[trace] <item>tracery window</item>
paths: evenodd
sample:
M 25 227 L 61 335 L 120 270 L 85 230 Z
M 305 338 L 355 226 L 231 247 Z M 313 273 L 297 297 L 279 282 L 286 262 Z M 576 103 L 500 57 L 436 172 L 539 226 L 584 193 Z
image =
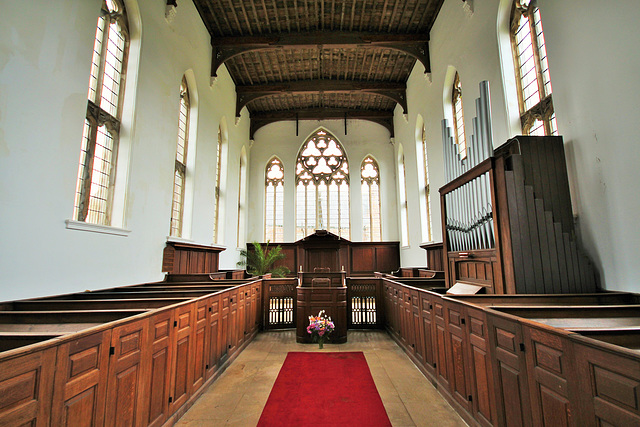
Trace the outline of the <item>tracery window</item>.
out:
M 296 238 L 302 238 L 318 229 L 325 229 L 336 235 L 349 239 L 350 235 L 349 208 L 349 172 L 347 158 L 343 148 L 336 138 L 325 130 L 320 129 L 310 136 L 301 149 L 296 162 Z
M 266 166 L 265 175 L 265 241 L 278 242 L 284 241 L 284 168 L 282 163 L 277 157 L 273 157 Z
M 218 136 L 216 158 L 216 177 L 214 191 L 214 210 L 213 233 L 213 243 L 219 243 L 219 216 L 221 200 L 221 188 L 222 150 L 223 140 L 221 126 L 218 129 Z
M 557 125 L 551 96 L 552 92 L 548 63 L 540 13 L 536 0 L 515 0 L 513 5 L 511 19 L 511 37 L 519 99 L 522 130 L 523 134 L 534 135 L 557 135 Z
M 421 131 L 422 161 L 423 159 L 424 185 L 424 194 L 426 206 L 426 216 L 425 220 L 427 225 L 426 230 L 427 235 L 422 237 L 427 241 L 431 241 L 432 237 L 432 222 L 430 206 L 430 187 L 428 169 L 427 143 L 426 138 L 426 129 L 423 124 Z
M 101 14 L 98 19 L 91 67 L 87 109 L 83 132 L 74 206 L 74 220 L 103 225 L 111 225 L 111 213 L 115 183 L 116 165 L 124 88 L 123 80 L 128 49 L 128 29 L 126 12 L 122 3 L 118 0 L 105 0 L 102 5 Z
M 466 158 L 466 141 L 464 123 L 464 115 L 462 99 L 462 87 L 458 73 L 456 71 L 452 91 L 452 106 L 454 134 L 455 142 L 458 146 L 459 154 L 462 159 Z
M 182 237 L 182 232 L 186 177 L 187 169 L 186 165 L 187 161 L 187 153 L 189 133 L 189 114 L 190 108 L 188 87 L 185 79 L 183 78 L 180 88 L 180 103 L 178 125 L 178 133 L 174 175 L 174 181 L 170 233 L 171 236 Z
M 363 241 L 380 241 L 382 233 L 381 218 L 380 212 L 381 208 L 380 203 L 380 187 L 379 166 L 373 157 L 369 155 L 363 161 L 361 165 L 362 208 L 363 216 Z

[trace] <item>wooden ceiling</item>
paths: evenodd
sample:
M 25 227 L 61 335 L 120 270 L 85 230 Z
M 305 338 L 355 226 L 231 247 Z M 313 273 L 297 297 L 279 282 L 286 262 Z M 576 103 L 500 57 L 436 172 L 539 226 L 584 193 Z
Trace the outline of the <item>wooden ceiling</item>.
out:
M 193 0 L 211 36 L 213 51 L 211 75 L 214 79 L 220 66 L 225 65 L 236 85 L 237 93 L 236 116 L 246 106 L 251 116 L 251 137 L 260 126 L 280 120 L 348 119 L 371 120 L 387 127 L 393 137 L 393 112 L 397 104 L 406 112 L 406 82 L 417 59 L 430 72 L 428 43 L 430 30 L 444 0 Z

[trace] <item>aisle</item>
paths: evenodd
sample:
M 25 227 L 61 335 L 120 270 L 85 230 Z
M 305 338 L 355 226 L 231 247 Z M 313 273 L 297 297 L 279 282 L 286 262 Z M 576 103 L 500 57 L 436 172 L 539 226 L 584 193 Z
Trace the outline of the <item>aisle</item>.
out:
M 193 406 L 175 425 L 180 426 L 255 426 L 286 356 L 288 351 L 318 351 L 317 345 L 295 344 L 295 330 L 261 332 Z M 382 331 L 349 331 L 347 344 L 325 344 L 325 351 L 363 351 L 385 408 L 393 426 L 467 426 L 463 421 L 388 335 Z

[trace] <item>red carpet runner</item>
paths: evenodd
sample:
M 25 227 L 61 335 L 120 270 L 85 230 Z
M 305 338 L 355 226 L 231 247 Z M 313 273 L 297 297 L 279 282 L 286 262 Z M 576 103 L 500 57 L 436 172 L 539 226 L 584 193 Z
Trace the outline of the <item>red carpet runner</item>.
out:
M 257 426 L 369 426 L 391 426 L 390 422 L 374 383 L 366 361 L 362 352 L 289 352 L 280 371 Z

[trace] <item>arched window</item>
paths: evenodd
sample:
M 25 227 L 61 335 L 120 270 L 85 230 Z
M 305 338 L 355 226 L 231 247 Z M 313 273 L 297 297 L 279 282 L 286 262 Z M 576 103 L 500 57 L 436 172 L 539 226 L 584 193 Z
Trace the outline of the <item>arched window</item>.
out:
M 454 134 L 455 142 L 458 146 L 459 154 L 462 159 L 466 158 L 466 141 L 464 123 L 464 115 L 462 99 L 462 88 L 459 75 L 456 71 L 453 86 L 451 103 L 452 107 Z
M 127 17 L 123 3 L 119 0 L 103 0 L 101 15 L 98 19 L 90 75 L 87 110 L 83 132 L 74 206 L 74 220 L 103 225 L 111 225 L 111 213 L 114 194 L 117 156 L 124 90 L 123 80 L 129 43 Z
M 379 166 L 373 157 L 369 155 L 363 161 L 361 165 L 362 208 L 363 216 L 363 241 L 380 241 L 382 233 L 381 229 L 380 198 L 380 187 Z
M 401 231 L 401 246 L 409 246 L 408 216 L 408 204 L 406 188 L 405 160 L 402 145 L 400 145 L 398 155 L 398 182 L 399 192 Z
M 265 172 L 265 241 L 278 242 L 282 242 L 284 238 L 284 168 L 281 161 L 277 157 L 273 157 L 267 164 Z
M 299 152 L 296 165 L 296 238 L 302 238 L 311 233 L 316 229 L 325 229 L 341 237 L 350 238 L 349 207 L 349 175 L 348 162 L 343 148 L 336 138 L 325 130 L 320 129 L 309 137 Z
M 220 238 L 219 233 L 220 206 L 222 197 L 221 190 L 222 164 L 223 166 L 222 157 L 223 134 L 221 125 L 218 129 L 217 141 L 216 160 L 216 175 L 214 191 L 214 210 L 213 233 L 213 243 L 218 243 Z
M 557 135 L 557 125 L 551 97 L 552 90 L 540 13 L 536 0 L 515 0 L 512 7 L 511 20 L 511 38 L 519 100 L 522 130 L 523 134 L 536 135 Z
M 428 167 L 427 145 L 426 136 L 426 129 L 423 123 L 421 130 L 421 135 L 420 139 L 422 151 L 422 155 L 424 178 L 424 189 L 425 207 L 426 205 L 425 214 L 426 218 L 424 218 L 426 225 L 426 236 L 422 235 L 425 241 L 432 241 L 432 223 L 430 205 L 430 189 Z M 424 226 L 423 228 L 423 235 L 424 233 Z
M 175 163 L 174 178 L 173 196 L 171 216 L 170 236 L 182 237 L 186 177 L 187 171 L 187 154 L 189 135 L 189 114 L 190 110 L 189 93 L 186 80 L 183 76 L 180 88 L 180 102 L 178 124 L 178 134 Z

